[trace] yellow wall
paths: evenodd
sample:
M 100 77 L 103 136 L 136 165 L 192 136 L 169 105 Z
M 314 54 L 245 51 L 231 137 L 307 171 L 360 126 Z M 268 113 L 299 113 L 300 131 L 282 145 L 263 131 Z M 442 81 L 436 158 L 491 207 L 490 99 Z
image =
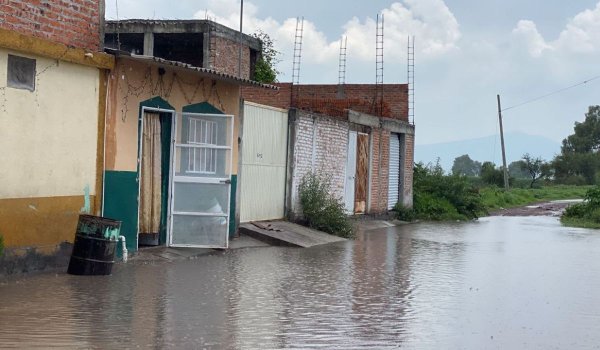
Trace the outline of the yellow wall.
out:
M 138 141 L 138 122 L 140 102 L 159 96 L 168 102 L 177 112 L 181 112 L 184 106 L 204 102 L 208 102 L 226 114 L 235 115 L 234 129 L 233 158 L 233 174 L 237 173 L 237 156 L 238 151 L 237 142 L 239 123 L 239 86 L 221 81 L 215 81 L 201 73 L 166 65 L 162 65 L 152 62 L 140 62 L 125 58 L 117 59 L 116 67 L 109 77 L 109 85 L 106 130 L 106 170 L 123 171 L 137 171 Z M 165 73 L 161 78 L 158 73 L 159 66 L 165 69 Z
M 85 187 L 89 188 L 89 194 L 93 195 L 95 191 L 99 85 L 99 69 L 10 51 L 0 48 L 0 95 L 0 165 L 0 198 L 22 198 L 84 195 Z M 36 59 L 36 70 L 37 74 L 35 91 L 17 89 L 6 87 L 7 75 L 7 58 L 9 53 Z
M 96 177 L 100 77 L 101 73 L 98 68 L 45 58 L 35 55 L 0 48 L 0 150 L 0 232 L 7 247 L 32 247 L 52 249 L 61 241 L 73 241 L 78 215 L 84 209 L 94 209 Z M 34 92 L 7 87 L 7 58 L 9 54 L 36 59 L 36 83 Z

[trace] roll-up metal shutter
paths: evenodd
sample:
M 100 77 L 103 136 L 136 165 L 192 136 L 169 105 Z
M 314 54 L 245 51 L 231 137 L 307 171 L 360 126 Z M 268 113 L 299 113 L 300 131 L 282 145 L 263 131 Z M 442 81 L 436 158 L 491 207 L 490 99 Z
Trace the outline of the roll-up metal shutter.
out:
M 390 152 L 389 171 L 388 202 L 388 210 L 391 210 L 399 200 L 400 166 L 400 143 L 398 134 L 392 133 L 390 136 Z

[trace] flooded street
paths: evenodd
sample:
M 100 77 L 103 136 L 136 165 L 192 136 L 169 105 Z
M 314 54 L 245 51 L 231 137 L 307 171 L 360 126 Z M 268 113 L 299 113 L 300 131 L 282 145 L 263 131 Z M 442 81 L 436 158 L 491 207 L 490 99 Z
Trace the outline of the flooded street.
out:
M 0 348 L 56 347 L 61 348 L 205 348 L 244 349 L 309 348 L 508 349 L 600 349 L 600 231 L 561 227 L 555 217 L 488 217 L 472 223 L 416 224 L 371 231 L 354 240 L 306 249 L 273 247 L 241 249 L 185 261 L 151 264 L 132 263 L 116 266 L 112 276 L 87 277 L 46 274 L 0 284 Z

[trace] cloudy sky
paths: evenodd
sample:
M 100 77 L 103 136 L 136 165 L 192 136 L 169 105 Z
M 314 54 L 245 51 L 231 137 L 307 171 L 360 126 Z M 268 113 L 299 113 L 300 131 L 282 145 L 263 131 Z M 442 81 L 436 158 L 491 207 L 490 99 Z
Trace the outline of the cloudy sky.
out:
M 261 29 L 273 37 L 277 49 L 282 52 L 279 70 L 283 72 L 280 81 L 291 81 L 293 43 L 296 17 L 305 17 L 301 73 L 301 83 L 337 83 L 339 42 L 342 36 L 348 36 L 347 83 L 375 83 L 375 18 L 378 12 L 385 15 L 385 83 L 406 83 L 406 37 L 413 34 L 416 38 L 416 96 L 415 121 L 417 129 L 417 144 L 426 144 L 492 135 L 497 133 L 496 93 L 501 95 L 503 107 L 509 107 L 539 96 L 600 76 L 600 2 L 596 0 L 489 0 L 483 1 L 461 0 L 404 0 L 400 1 L 328 0 L 281 1 L 269 0 L 245 0 L 244 32 L 249 33 Z M 600 104 L 600 78 L 575 88 L 505 112 L 505 131 L 514 131 L 543 136 L 559 141 L 572 132 L 573 122 L 582 120 L 589 105 Z M 234 28 L 239 27 L 239 0 L 106 0 L 106 17 L 111 19 L 120 18 L 184 19 L 209 17 Z

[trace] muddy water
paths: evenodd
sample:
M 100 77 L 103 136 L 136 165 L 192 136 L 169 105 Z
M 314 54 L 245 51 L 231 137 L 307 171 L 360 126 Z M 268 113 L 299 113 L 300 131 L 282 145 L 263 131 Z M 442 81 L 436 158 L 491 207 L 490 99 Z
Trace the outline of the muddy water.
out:
M 179 348 L 267 349 L 272 348 L 322 348 L 495 349 L 600 349 L 600 233 L 596 231 L 564 228 L 553 217 L 490 217 L 471 223 L 412 225 L 368 232 L 355 241 L 307 249 L 269 247 L 238 250 L 188 261 L 164 264 L 118 266 L 111 277 L 79 277 L 62 274 L 38 276 L 0 284 L 0 348 Z

